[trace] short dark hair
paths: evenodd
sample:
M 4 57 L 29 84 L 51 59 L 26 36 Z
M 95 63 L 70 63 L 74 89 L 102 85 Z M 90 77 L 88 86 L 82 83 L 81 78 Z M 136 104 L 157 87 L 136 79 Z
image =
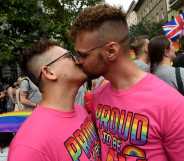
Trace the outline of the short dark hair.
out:
M 121 8 L 118 9 L 118 8 L 105 4 L 100 4 L 98 5 L 89 7 L 84 9 L 75 20 L 72 26 L 71 25 L 70 34 L 70 35 L 74 42 L 75 41 L 78 34 L 82 31 L 93 31 L 99 28 L 104 22 L 108 21 L 117 22 L 121 22 L 127 29 L 128 27 L 126 20 L 126 14 L 122 12 Z
M 148 36 L 144 35 L 142 35 L 132 38 L 132 40 L 130 42 L 130 47 L 133 51 L 134 50 L 136 56 L 139 56 L 142 49 L 146 41 L 147 38 L 148 40 Z
M 31 69 L 29 69 L 28 64 L 32 58 L 38 55 L 40 55 L 44 53 L 46 51 L 51 47 L 58 45 L 58 43 L 53 41 L 51 41 L 45 38 L 41 38 L 41 39 L 34 42 L 33 43 L 31 46 L 32 47 L 27 48 L 23 48 L 21 51 L 19 62 L 19 64 L 24 75 L 29 77 L 33 83 L 37 85 L 39 84 L 38 79 L 39 78 L 36 78 L 35 74 L 31 72 Z
M 165 50 L 166 49 L 170 49 L 170 43 L 169 39 L 162 35 L 161 36 L 157 36 L 152 38 L 149 43 L 148 48 L 148 53 L 150 64 L 150 72 L 153 73 L 154 73 L 155 67 L 159 65 L 163 59 L 164 58 Z

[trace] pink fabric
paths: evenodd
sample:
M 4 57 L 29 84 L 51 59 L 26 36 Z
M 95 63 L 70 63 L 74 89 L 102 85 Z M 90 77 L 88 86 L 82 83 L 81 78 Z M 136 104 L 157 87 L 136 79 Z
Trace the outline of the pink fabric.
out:
M 109 83 L 103 87 L 95 91 L 93 97 L 93 106 L 95 109 L 95 118 L 101 142 L 102 156 L 103 161 L 169 161 L 184 161 L 184 97 L 180 95 L 177 91 L 156 77 L 148 73 L 143 79 L 129 89 L 125 90 L 114 90 Z
M 27 119 L 18 132 L 13 140 L 11 144 L 9 153 L 8 157 L 8 161 L 89 161 L 100 160 L 100 151 L 99 140 L 96 134 L 94 125 L 91 121 L 91 118 L 82 107 L 76 106 L 75 111 L 71 112 L 63 112 L 48 108 L 39 106 L 34 111 L 31 116 Z

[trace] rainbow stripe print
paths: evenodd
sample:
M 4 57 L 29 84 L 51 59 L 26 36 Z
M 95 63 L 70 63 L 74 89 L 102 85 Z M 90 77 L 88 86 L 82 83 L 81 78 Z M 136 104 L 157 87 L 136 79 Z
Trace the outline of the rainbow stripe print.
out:
M 20 127 L 21 125 L 25 120 L 31 113 L 32 112 L 28 112 L 23 111 L 19 112 L 11 112 L 0 114 L 0 132 L 17 132 L 17 131 Z
M 117 153 L 119 158 L 121 157 L 122 159 L 129 158 L 133 157 L 139 159 L 136 161 L 141 160 L 146 160 L 146 155 L 145 150 L 144 150 L 139 146 L 144 146 L 146 145 L 148 140 L 149 124 L 149 120 L 147 116 L 138 113 L 134 113 L 117 107 L 112 107 L 109 105 L 98 104 L 97 108 L 96 109 L 96 123 L 101 141 L 104 146 L 108 149 L 112 149 Z M 114 158 L 115 153 L 111 151 L 110 151 L 108 155 L 107 154 L 108 158 Z

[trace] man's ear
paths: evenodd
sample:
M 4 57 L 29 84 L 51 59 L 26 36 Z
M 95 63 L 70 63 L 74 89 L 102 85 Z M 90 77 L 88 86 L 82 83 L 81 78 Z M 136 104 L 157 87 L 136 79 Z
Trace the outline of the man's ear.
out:
M 53 70 L 51 70 L 51 68 L 47 66 L 45 66 L 41 68 L 42 76 L 44 76 L 46 79 L 51 80 L 56 80 L 57 78 L 57 76 Z
M 117 43 L 113 42 L 110 43 L 105 46 L 105 50 L 104 55 L 105 53 L 104 57 L 105 56 L 107 61 L 115 61 L 117 58 L 119 54 L 120 47 Z

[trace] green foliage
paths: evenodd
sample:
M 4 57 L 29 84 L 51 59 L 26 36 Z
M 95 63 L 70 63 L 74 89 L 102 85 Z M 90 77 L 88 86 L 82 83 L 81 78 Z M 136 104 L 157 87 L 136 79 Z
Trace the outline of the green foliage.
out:
M 86 1 L 80 0 L 0 0 L 0 65 L 5 64 L 10 64 L 18 59 L 19 49 L 29 46 L 32 41 L 44 36 L 58 41 L 63 43 L 66 47 L 71 48 L 71 43 L 67 36 L 68 28 L 72 21 L 77 15 L 80 11 L 83 8 L 90 5 L 94 5 L 96 3 L 102 0 L 84 0 Z
M 164 23 L 164 21 L 159 22 L 143 21 L 139 23 L 139 24 L 131 26 L 129 30 L 130 37 L 132 37 L 142 35 L 146 35 L 150 38 L 151 38 L 158 35 L 162 34 L 162 26 Z

